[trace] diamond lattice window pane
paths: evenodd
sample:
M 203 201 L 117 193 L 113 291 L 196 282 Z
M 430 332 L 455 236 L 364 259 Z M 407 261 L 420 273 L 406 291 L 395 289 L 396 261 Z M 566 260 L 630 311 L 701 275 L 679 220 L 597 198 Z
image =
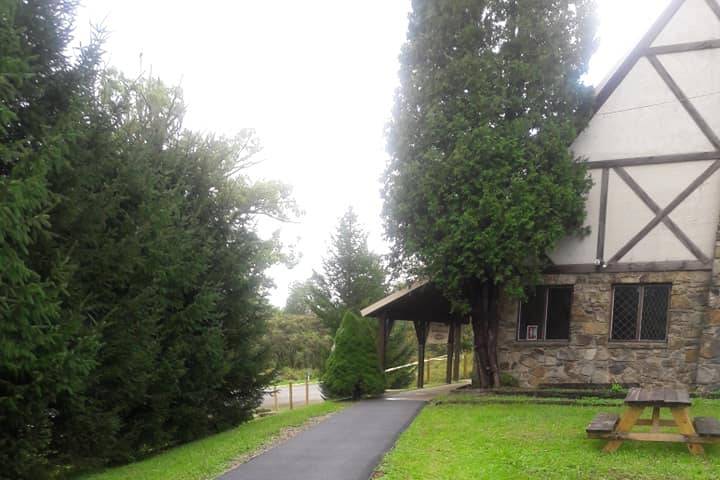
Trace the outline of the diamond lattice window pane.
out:
M 639 297 L 639 286 L 615 286 L 614 291 L 613 316 L 612 323 L 612 339 L 617 340 L 634 340 L 637 336 L 637 321 Z
M 666 340 L 667 318 L 669 302 L 670 285 L 648 285 L 644 287 L 641 334 L 640 338 L 643 340 Z

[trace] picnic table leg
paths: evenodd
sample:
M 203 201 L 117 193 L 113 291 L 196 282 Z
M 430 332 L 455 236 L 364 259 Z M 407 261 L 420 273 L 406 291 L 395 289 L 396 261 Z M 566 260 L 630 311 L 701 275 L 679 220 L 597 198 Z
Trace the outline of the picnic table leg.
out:
M 684 435 L 695 436 L 697 435 L 689 416 L 689 408 L 685 407 L 680 407 L 676 408 L 671 408 L 671 412 L 680 432 Z M 694 455 L 700 455 L 704 454 L 704 450 L 701 444 L 688 443 L 688 450 Z
M 653 408 L 652 417 L 652 426 L 651 431 L 655 433 L 659 432 L 660 428 L 660 409 L 659 407 L 655 407 Z
M 615 433 L 626 433 L 630 431 L 644 411 L 644 407 L 635 406 L 631 406 L 623 413 L 615 430 Z M 610 440 L 603 449 L 604 452 L 609 453 L 615 452 L 622 444 L 624 440 Z

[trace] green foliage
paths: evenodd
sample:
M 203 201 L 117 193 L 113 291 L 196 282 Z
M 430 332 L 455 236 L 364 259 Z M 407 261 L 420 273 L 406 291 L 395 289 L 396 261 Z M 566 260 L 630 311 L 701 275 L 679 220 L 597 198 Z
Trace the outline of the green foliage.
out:
M 100 52 L 96 44 L 81 53 L 76 65 L 65 59 L 74 2 L 54 0 L 4 1 L 0 6 L 0 265 L 0 478 L 39 479 L 52 473 L 54 465 L 84 467 L 128 460 L 229 427 L 249 418 L 270 378 L 268 351 L 261 340 L 270 311 L 264 296 L 270 284 L 263 272 L 282 258 L 277 241 L 260 239 L 255 228 L 259 214 L 284 219 L 294 210 L 285 187 L 273 182 L 251 182 L 246 171 L 260 145 L 249 129 L 230 139 L 197 135 L 182 129 L 183 105 L 181 92 L 149 77 L 133 81 L 99 69 Z
M 269 283 L 262 272 L 279 258 L 276 243 L 258 238 L 254 219 L 259 213 L 279 217 L 285 214 L 285 192 L 276 185 L 250 182 L 244 171 L 257 147 L 253 132 L 245 131 L 233 139 L 204 137 L 182 130 L 183 105 L 180 90 L 167 88 L 154 78 L 132 82 L 110 73 L 102 78 L 87 134 L 78 138 L 78 148 L 52 185 L 65 199 L 53 211 L 53 229 L 56 233 L 49 248 L 67 252 L 76 268 L 69 304 L 82 304 L 85 317 L 91 319 L 102 344 L 95 368 L 83 396 L 72 395 L 61 399 L 55 439 L 56 448 L 72 463 L 93 465 L 103 461 L 126 462 L 161 448 L 224 429 L 250 418 L 269 380 L 267 348 L 260 342 L 270 310 L 263 297 Z
M 282 379 L 304 379 L 304 371 L 310 370 L 320 371 L 323 367 L 332 346 L 332 337 L 319 319 L 313 315 L 294 315 L 281 312 L 276 312 L 268 321 L 267 339 L 273 364 L 276 369 L 281 370 L 280 375 Z M 288 375 L 282 373 L 282 369 L 302 370 L 303 372 L 298 378 L 289 378 Z
M 384 211 L 387 236 L 393 241 L 394 260 L 417 274 L 432 278 L 461 311 L 468 311 L 477 292 L 472 286 L 488 281 L 504 287 L 511 295 L 522 296 L 524 286 L 535 282 L 545 262 L 545 256 L 565 234 L 583 234 L 584 198 L 591 185 L 583 163 L 575 163 L 567 148 L 590 114 L 591 89 L 580 84 L 593 48 L 592 4 L 589 0 L 536 2 L 532 0 L 414 0 L 407 41 L 401 56 L 401 85 L 390 130 L 389 147 L 392 157 L 385 176 Z
M 83 331 L 81 318 L 75 308 L 63 308 L 73 268 L 61 252 L 43 252 L 43 245 L 50 236 L 50 210 L 59 198 L 48 187 L 48 180 L 67 151 L 69 138 L 76 134 L 73 122 L 79 116 L 73 101 L 81 87 L 81 72 L 85 67 L 85 54 L 78 65 L 70 65 L 63 53 L 69 40 L 69 19 L 75 2 L 50 0 L 24 2 L 4 0 L 0 2 L 0 466 L 0 479 L 45 478 L 48 448 L 52 438 L 53 406 L 59 396 L 79 391 L 94 365 L 95 340 Z
M 410 363 L 416 354 L 416 340 L 413 323 L 405 321 L 397 321 L 394 324 L 387 341 L 386 360 L 386 367 L 389 368 Z M 416 377 L 416 367 L 410 367 L 389 372 L 385 374 L 386 382 L 386 388 L 391 389 L 397 389 L 409 387 Z
M 369 250 L 367 242 L 368 234 L 358 222 L 357 216 L 351 208 L 339 220 L 336 231 L 331 237 L 331 245 L 329 254 L 323 261 L 323 272 L 314 274 L 312 278 L 301 284 L 294 285 L 288 300 L 288 307 L 298 310 L 303 303 L 311 309 L 322 321 L 331 334 L 335 334 L 346 312 L 359 313 L 361 309 L 380 299 L 387 293 L 386 272 L 380 256 Z M 387 344 L 386 363 L 388 367 L 409 363 L 415 352 L 415 339 L 411 327 L 403 322 L 397 322 L 390 334 Z M 387 388 L 401 388 L 409 385 L 414 377 L 414 368 L 390 373 L 387 377 Z M 377 328 L 370 328 L 372 338 L 377 339 Z
M 351 208 L 339 220 L 336 232 L 332 235 L 328 256 L 323 259 L 323 273 L 315 273 L 303 288 L 307 289 L 306 297 L 310 308 L 322 320 L 333 336 L 338 328 L 345 312 L 350 311 L 357 313 L 363 308 L 384 296 L 387 289 L 385 281 L 386 274 L 380 256 L 370 251 L 367 242 L 367 234 L 359 223 L 357 216 Z
M 384 392 L 385 378 L 379 367 L 379 362 L 373 335 L 367 320 L 356 315 L 347 311 L 336 334 L 334 348 L 328 359 L 322 379 L 321 387 L 324 396 L 335 398 L 349 398 L 358 399 L 365 395 L 376 395 Z
M 506 372 L 502 372 L 501 374 L 500 372 L 500 380 L 501 386 L 506 387 L 519 387 L 519 380 L 510 374 Z
M 312 313 L 309 303 L 312 292 L 312 285 L 308 282 L 294 282 L 290 285 L 289 294 L 283 311 L 288 314 L 295 315 L 308 315 Z
M 626 393 L 627 389 L 620 384 L 616 383 L 613 383 L 610 388 L 610 391 L 614 393 Z

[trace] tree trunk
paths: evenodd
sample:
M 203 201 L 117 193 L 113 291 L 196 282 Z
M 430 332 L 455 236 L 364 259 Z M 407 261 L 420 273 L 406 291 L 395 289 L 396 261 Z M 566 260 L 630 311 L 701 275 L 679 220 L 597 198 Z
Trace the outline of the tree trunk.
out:
M 500 377 L 497 358 L 497 348 L 499 319 L 497 309 L 499 289 L 486 283 L 479 288 L 475 289 L 470 302 L 472 306 L 471 319 L 473 329 L 476 367 L 481 388 L 500 387 Z
M 490 286 L 488 290 L 489 291 L 488 306 L 488 344 L 487 348 L 488 352 L 490 373 L 494 387 L 500 387 L 500 373 L 498 365 L 497 354 L 498 335 L 499 325 L 498 305 L 499 297 L 499 288 L 495 286 Z

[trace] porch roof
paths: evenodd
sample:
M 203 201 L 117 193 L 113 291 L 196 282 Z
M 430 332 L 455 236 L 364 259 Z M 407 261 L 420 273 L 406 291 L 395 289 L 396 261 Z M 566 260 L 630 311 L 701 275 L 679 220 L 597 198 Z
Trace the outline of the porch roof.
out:
M 361 310 L 362 315 L 368 317 L 386 318 L 391 320 L 420 321 L 429 321 L 443 323 L 458 323 L 458 317 L 451 312 L 451 304 L 434 284 L 427 280 L 422 280 L 397 291 Z M 463 321 L 459 323 L 467 323 Z

